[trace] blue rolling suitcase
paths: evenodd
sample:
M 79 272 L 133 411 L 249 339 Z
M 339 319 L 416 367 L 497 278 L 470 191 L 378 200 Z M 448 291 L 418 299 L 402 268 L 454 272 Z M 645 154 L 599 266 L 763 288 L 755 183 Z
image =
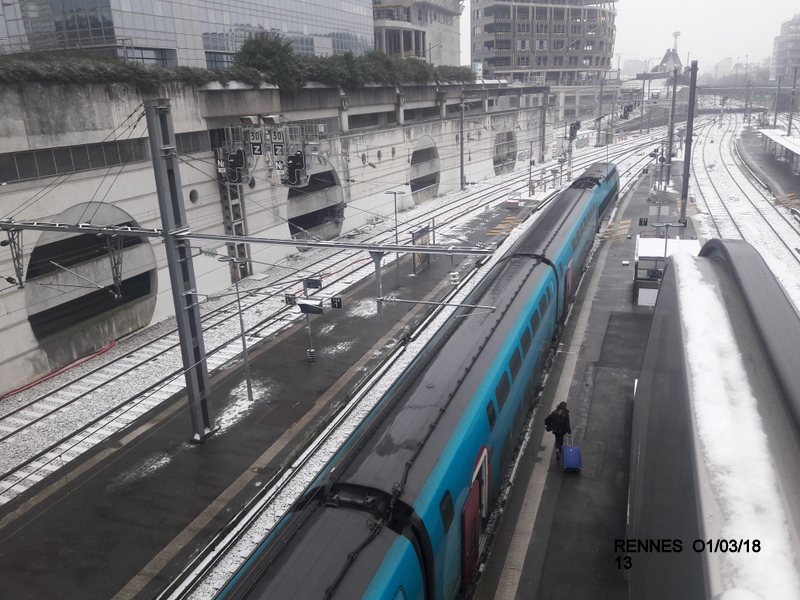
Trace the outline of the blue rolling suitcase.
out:
M 563 466 L 564 471 L 580 472 L 581 468 L 581 456 L 579 447 L 572 445 L 572 436 L 570 435 L 565 438 L 565 443 L 562 448 Z

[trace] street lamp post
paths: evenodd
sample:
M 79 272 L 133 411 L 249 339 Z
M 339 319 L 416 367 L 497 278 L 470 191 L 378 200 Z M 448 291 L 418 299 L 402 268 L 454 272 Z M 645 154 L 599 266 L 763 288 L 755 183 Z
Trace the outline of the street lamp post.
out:
M 395 245 L 399 246 L 398 223 L 397 199 L 397 195 L 403 195 L 406 193 L 403 191 L 387 191 L 386 194 L 391 194 L 394 198 L 394 207 L 395 229 Z M 400 258 L 400 254 L 398 250 L 396 260 L 397 280 L 397 284 L 399 288 L 400 282 L 399 270 Z
M 430 53 L 433 48 L 441 47 L 442 45 L 440 42 L 439 44 L 432 45 L 434 44 L 428 46 L 427 52 L 426 54 L 430 64 L 432 65 L 432 58 Z
M 245 336 L 245 331 L 242 314 L 242 309 L 240 299 L 240 292 L 238 283 L 240 274 L 238 270 L 238 266 L 235 267 L 236 272 L 234 277 L 236 296 L 238 314 L 239 318 L 241 342 L 243 351 L 248 399 L 249 402 L 253 402 L 252 382 Z M 216 259 L 221 262 L 227 262 L 234 265 L 246 263 L 249 259 L 226 256 L 220 256 Z

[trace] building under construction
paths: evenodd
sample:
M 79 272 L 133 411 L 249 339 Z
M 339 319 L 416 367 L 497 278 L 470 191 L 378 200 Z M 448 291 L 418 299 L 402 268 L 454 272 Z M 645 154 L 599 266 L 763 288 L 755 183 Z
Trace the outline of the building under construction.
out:
M 472 61 L 482 67 L 484 76 L 506 78 L 510 81 L 533 82 L 554 86 L 571 85 L 592 85 L 599 81 L 601 72 L 610 70 L 616 30 L 615 22 L 616 12 L 612 2 L 600 2 L 588 0 L 542 0 L 530 3 L 519 3 L 500 0 L 489 0 L 472 11 Z
M 402 2 L 375 0 L 373 4 L 373 18 L 375 34 L 375 50 L 393 56 L 416 57 L 437 65 L 460 65 L 460 17 L 463 10 L 462 0 L 418 0 Z

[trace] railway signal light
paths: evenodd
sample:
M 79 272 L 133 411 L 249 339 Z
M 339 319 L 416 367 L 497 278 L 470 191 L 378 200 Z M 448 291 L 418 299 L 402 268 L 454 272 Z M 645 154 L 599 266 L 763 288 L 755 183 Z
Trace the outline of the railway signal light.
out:
M 232 183 L 238 183 L 241 179 L 241 169 L 243 169 L 246 163 L 244 151 L 241 147 L 235 151 L 227 154 L 227 171 L 226 176 L 228 181 Z
M 245 164 L 245 158 L 244 151 L 241 147 L 235 151 L 228 154 L 227 159 L 229 169 L 230 168 L 243 168 Z
M 288 185 L 297 186 L 301 185 L 306 165 L 304 153 L 298 149 L 294 154 L 287 156 L 286 163 L 286 169 L 287 175 L 285 181 Z

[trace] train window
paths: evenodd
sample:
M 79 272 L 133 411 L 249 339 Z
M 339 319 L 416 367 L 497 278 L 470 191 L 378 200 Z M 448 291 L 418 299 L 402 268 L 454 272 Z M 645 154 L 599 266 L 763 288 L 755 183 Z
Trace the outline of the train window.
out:
M 545 315 L 547 310 L 548 303 L 548 299 L 546 297 L 542 297 L 539 304 L 539 312 L 543 315 Z
M 552 290 L 549 286 L 547 289 L 546 287 L 546 297 L 547 295 L 548 302 L 552 300 Z
M 571 243 L 572 248 L 573 252 L 574 252 L 577 246 L 577 240 L 576 238 L 572 238 Z
M 519 349 L 515 349 L 509 364 L 511 375 L 512 381 L 516 380 L 516 377 L 521 367 L 522 361 L 522 357 L 520 353 Z
M 501 379 L 495 390 L 496 397 L 498 404 L 499 410 L 502 411 L 510 390 L 510 381 L 507 373 L 503 372 Z
M 526 327 L 523 332 L 521 340 L 522 347 L 523 351 L 523 355 L 527 355 L 527 353 L 530 348 L 532 341 L 530 330 Z
M 535 336 L 537 331 L 540 325 L 540 318 L 538 313 L 536 312 L 535 311 L 531 319 L 531 325 L 533 332 Z
M 487 406 L 486 411 L 490 429 L 492 431 L 496 421 L 496 414 L 494 406 L 494 403 L 490 400 Z
M 444 494 L 440 502 L 440 512 L 442 519 L 445 533 L 448 532 L 454 517 L 454 507 L 452 497 L 450 492 L 448 489 Z

